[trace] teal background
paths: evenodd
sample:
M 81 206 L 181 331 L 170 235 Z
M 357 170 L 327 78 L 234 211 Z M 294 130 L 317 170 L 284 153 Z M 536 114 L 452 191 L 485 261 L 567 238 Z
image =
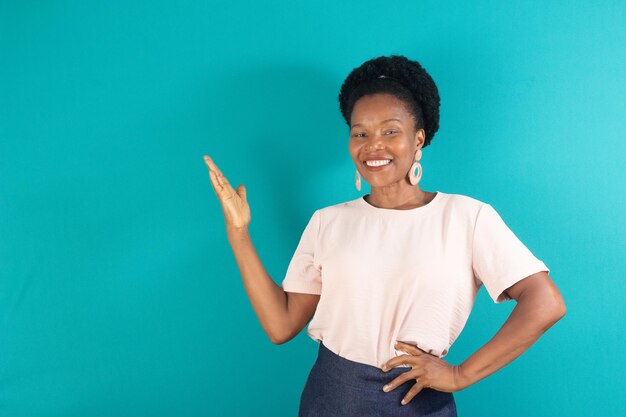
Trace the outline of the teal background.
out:
M 567 304 L 568 314 L 518 359 L 494 374 L 455 395 L 460 416 L 553 416 L 618 415 L 624 411 L 624 254 L 626 230 L 624 193 L 626 19 L 624 1 L 566 2 L 437 1 L 357 2 L 60 1 L 0 1 L 0 416 L 296 416 L 300 393 L 318 347 L 304 332 L 285 345 L 271 345 L 252 310 L 226 237 L 220 206 L 213 192 L 202 156 L 209 153 L 234 185 L 245 183 L 252 210 L 251 234 L 262 261 L 275 282 L 280 283 L 306 223 L 316 208 L 356 198 L 354 168 L 347 150 L 348 133 L 337 106 L 338 87 L 350 70 L 371 57 L 399 53 L 421 62 L 433 77 L 441 94 L 441 129 L 423 155 L 423 190 L 465 194 L 492 204 L 515 233 L 548 267 Z M 456 365 L 493 337 L 514 306 L 514 302 L 495 305 L 482 288 L 465 329 L 445 359 Z

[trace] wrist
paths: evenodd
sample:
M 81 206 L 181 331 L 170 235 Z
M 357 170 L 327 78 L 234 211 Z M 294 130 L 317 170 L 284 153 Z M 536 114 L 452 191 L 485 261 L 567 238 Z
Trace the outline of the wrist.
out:
M 226 228 L 227 234 L 229 239 L 238 239 L 248 237 L 249 233 L 247 225 L 245 226 L 240 227 L 232 226 L 227 225 Z
M 463 368 L 462 365 L 456 365 L 455 368 L 455 380 L 457 388 L 457 391 L 463 390 L 473 384 L 474 382 L 471 377 Z

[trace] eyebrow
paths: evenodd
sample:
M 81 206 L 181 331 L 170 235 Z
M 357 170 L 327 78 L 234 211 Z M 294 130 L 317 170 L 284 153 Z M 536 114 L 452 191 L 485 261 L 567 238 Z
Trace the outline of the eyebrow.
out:
M 401 122 L 401 120 L 397 118 L 391 118 L 384 120 L 380 123 L 383 124 L 390 121 L 396 121 Z M 360 126 L 363 124 L 358 123 L 350 126 L 352 127 L 350 128 L 358 127 L 356 126 Z

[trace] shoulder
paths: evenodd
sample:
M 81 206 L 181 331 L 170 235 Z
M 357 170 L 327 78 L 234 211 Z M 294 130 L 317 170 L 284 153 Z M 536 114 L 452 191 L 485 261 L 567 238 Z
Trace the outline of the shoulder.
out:
M 477 221 L 480 213 L 484 207 L 489 207 L 489 204 L 477 198 L 468 195 L 456 193 L 443 193 L 442 198 L 441 210 L 442 218 L 447 222 L 452 220 L 457 227 L 464 225 L 470 230 L 473 228 Z
M 361 204 L 361 197 L 358 198 L 337 203 L 330 205 L 323 206 L 319 208 L 315 211 L 321 215 L 330 215 L 349 212 L 354 210 L 360 208 Z
M 318 226 L 323 227 L 331 223 L 337 223 L 335 222 L 344 223 L 348 219 L 357 217 L 363 212 L 363 208 L 361 200 L 361 197 L 358 198 L 319 207 L 312 212 L 311 217 L 311 221 L 315 222 Z
M 359 198 L 329 205 L 323 206 L 316 208 L 312 209 L 310 213 L 311 220 L 318 221 L 322 218 L 341 214 L 349 212 L 358 209 L 360 196 Z
M 489 203 L 486 202 L 465 194 L 451 193 L 442 193 L 443 206 L 443 210 L 451 215 L 467 217 L 468 218 L 475 218 L 484 206 L 489 206 Z
M 454 193 L 444 193 L 447 204 L 459 209 L 467 210 L 472 211 L 477 211 L 484 205 L 489 204 L 472 196 L 462 194 Z

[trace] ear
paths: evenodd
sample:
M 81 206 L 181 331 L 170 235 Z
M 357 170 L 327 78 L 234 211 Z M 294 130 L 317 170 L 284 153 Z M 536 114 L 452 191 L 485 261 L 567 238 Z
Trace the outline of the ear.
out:
M 416 131 L 414 139 L 415 147 L 420 149 L 423 145 L 425 141 L 425 130 L 422 128 Z

